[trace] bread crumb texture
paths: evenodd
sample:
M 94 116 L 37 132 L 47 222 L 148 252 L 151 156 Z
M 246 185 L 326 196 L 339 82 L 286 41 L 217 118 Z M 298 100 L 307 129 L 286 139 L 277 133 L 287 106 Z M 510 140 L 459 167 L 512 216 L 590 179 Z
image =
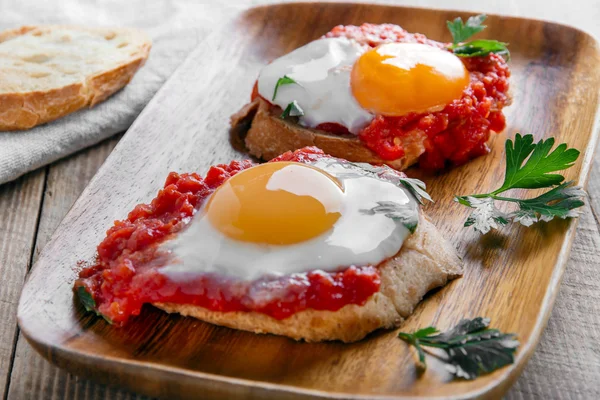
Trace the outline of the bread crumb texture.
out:
M 0 130 L 26 129 L 58 118 L 87 106 L 92 106 L 103 100 L 127 84 L 148 56 L 151 45 L 149 38 L 141 31 L 132 29 L 87 28 L 82 27 L 50 25 L 48 26 L 28 26 L 0 33 Z

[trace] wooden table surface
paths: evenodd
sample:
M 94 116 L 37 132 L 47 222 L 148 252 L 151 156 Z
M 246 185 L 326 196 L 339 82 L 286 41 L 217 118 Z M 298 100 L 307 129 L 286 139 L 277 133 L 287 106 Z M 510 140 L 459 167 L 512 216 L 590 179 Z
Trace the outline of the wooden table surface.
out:
M 66 373 L 53 366 L 34 351 L 19 332 L 15 316 L 21 288 L 31 266 L 61 220 L 119 140 L 120 135 L 98 145 L 41 169 L 28 174 L 14 182 L 0 186 L 0 393 L 3 399 L 131 399 L 143 397 L 122 390 L 93 383 Z M 507 395 L 510 399 L 551 398 L 600 398 L 600 275 L 598 270 L 600 241 L 600 157 L 596 157 L 588 188 L 589 200 L 580 221 L 570 260 L 550 319 L 541 342 L 521 377 Z M 511 0 L 483 2 L 479 0 L 456 0 L 384 1 L 378 2 L 504 14 L 553 20 L 575 25 L 600 38 L 600 2 L 596 0 L 575 1 L 569 2 L 557 0 Z M 231 10 L 250 5 L 274 2 L 269 0 L 230 2 Z M 219 0 L 205 0 L 205 3 L 219 3 Z

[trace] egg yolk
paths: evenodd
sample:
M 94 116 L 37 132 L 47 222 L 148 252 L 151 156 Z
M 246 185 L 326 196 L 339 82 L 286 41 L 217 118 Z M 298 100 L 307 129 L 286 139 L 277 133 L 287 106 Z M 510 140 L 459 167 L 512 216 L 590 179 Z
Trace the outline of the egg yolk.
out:
M 247 242 L 281 245 L 297 243 L 313 238 L 329 230 L 340 217 L 344 194 L 342 185 L 337 179 L 325 172 L 309 165 L 292 162 L 275 162 L 262 164 L 243 171 L 230 178 L 213 193 L 206 206 L 206 216 L 213 227 L 231 239 Z
M 351 86 L 354 97 L 362 107 L 373 113 L 388 116 L 397 116 L 428 111 L 444 106 L 461 97 L 463 90 L 469 85 L 469 73 L 459 58 L 450 52 L 426 45 L 413 43 L 388 43 L 367 51 L 354 64 L 351 75 Z

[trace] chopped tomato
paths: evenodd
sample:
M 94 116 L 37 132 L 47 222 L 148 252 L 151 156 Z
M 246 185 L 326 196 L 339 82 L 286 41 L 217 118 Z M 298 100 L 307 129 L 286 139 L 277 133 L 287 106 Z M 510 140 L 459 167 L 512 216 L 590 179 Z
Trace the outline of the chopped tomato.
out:
M 266 277 L 253 281 L 242 281 L 235 278 L 212 273 L 182 282 L 170 280 L 158 270 L 167 263 L 167 257 L 158 246 L 175 235 L 188 224 L 194 214 L 211 193 L 231 176 L 254 165 L 249 161 L 234 161 L 227 165 L 223 164 L 211 167 L 204 179 L 195 173 L 187 174 L 169 173 L 164 186 L 150 204 L 140 204 L 133 209 L 125 220 L 116 221 L 98 247 L 98 255 L 94 264 L 83 269 L 80 273 L 74 288 L 83 287 L 93 298 L 97 311 L 117 325 L 125 324 L 131 317 L 139 314 L 143 304 L 157 302 L 196 305 L 214 311 L 226 312 L 237 311 L 252 311 L 262 313 L 278 319 L 284 319 L 298 312 L 308 309 L 335 311 L 348 304 L 363 304 L 380 288 L 379 270 L 373 266 L 344 266 L 337 272 L 314 271 L 280 277 Z M 284 154 L 273 161 L 285 161 L 308 162 L 327 156 L 319 149 L 312 147 Z
M 465 89 L 461 98 L 454 101 L 439 111 L 400 117 L 378 116 L 358 134 L 365 146 L 385 160 L 394 160 L 405 155 L 400 140 L 393 140 L 403 136 L 415 128 L 426 132 L 425 153 L 420 157 L 419 164 L 423 169 L 435 170 L 443 168 L 448 164 L 459 165 L 490 151 L 486 145 L 492 131 L 501 132 L 506 126 L 502 108 L 510 103 L 508 93 L 510 72 L 507 64 L 501 56 L 493 54 L 483 57 L 461 58 L 470 74 L 470 85 Z M 447 50 L 449 45 L 434 41 L 419 33 L 410 33 L 397 25 L 387 24 L 364 24 L 360 26 L 337 26 L 324 37 L 346 37 L 373 48 L 384 43 L 397 42 L 420 43 Z

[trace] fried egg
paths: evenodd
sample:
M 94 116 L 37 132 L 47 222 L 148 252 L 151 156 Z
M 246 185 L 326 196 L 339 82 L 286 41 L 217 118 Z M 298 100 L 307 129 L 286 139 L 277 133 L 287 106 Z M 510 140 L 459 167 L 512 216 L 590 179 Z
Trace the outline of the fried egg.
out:
M 461 60 L 450 52 L 423 44 L 413 43 L 387 43 L 372 49 L 353 40 L 341 37 L 320 39 L 309 43 L 277 59 L 263 69 L 258 77 L 258 93 L 265 99 L 283 109 L 295 101 L 303 111 L 298 123 L 306 127 L 313 128 L 323 123 L 337 123 L 347 128 L 350 133 L 357 134 L 377 115 L 396 116 L 440 110 L 460 96 L 469 83 L 469 74 Z M 281 78 L 287 78 L 284 84 L 277 85 Z
M 322 123 L 337 123 L 348 128 L 350 132 L 356 133 L 373 119 L 374 115 L 362 107 L 351 93 L 350 79 L 352 67 L 356 60 L 365 52 L 364 48 L 354 41 L 344 38 L 329 38 L 314 41 L 274 61 L 263 69 L 258 79 L 258 90 L 260 95 L 267 100 L 285 109 L 289 103 L 296 101 L 305 113 L 299 120 L 301 126 L 314 127 Z M 279 86 L 275 97 L 275 88 L 279 79 L 285 76 L 292 78 L 296 83 Z
M 287 275 L 315 270 L 334 271 L 354 265 L 376 265 L 398 253 L 404 241 L 417 224 L 419 212 L 418 202 L 409 190 L 358 165 L 335 159 L 324 158 L 310 164 L 291 162 L 265 163 L 243 171 L 230 178 L 212 194 L 188 225 L 176 238 L 164 244 L 164 248 L 171 256 L 172 261 L 159 271 L 174 280 L 188 280 L 199 274 L 214 273 L 250 280 L 265 276 Z

